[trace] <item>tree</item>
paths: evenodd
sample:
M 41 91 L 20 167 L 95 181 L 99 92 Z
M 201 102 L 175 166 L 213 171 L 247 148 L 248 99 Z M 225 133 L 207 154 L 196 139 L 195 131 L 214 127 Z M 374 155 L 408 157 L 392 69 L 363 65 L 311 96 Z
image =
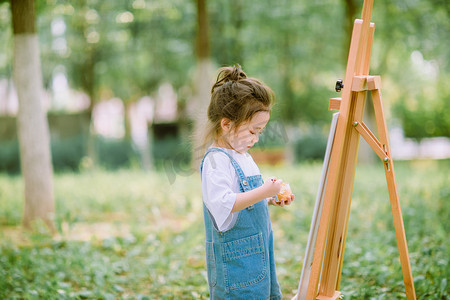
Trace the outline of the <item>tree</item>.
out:
M 208 105 L 210 95 L 211 81 L 210 83 L 212 66 L 210 58 L 209 33 L 208 14 L 206 4 L 206 0 L 197 0 L 197 27 L 196 54 L 197 72 L 195 78 L 195 103 L 196 111 L 200 112 L 199 114 L 200 118 L 204 118 L 206 115 L 206 109 Z M 193 152 L 193 165 L 198 166 L 203 150 L 208 145 L 202 145 L 200 139 Z M 203 129 L 203 122 L 206 120 L 197 118 L 194 125 L 195 134 L 200 137 L 200 133 Z
M 346 49 L 349 49 L 350 45 L 355 18 L 361 18 L 361 16 L 357 15 L 359 7 L 355 1 L 356 0 L 344 0 L 345 12 L 345 26 L 344 24 L 345 32 L 345 45 L 344 45 Z M 346 62 L 347 61 L 348 53 L 347 51 L 344 52 L 344 60 L 342 61 Z
M 19 110 L 17 120 L 19 142 L 20 146 L 21 168 L 25 185 L 25 201 L 23 219 L 23 225 L 30 230 L 34 222 L 39 219 L 43 220 L 50 229 L 54 232 L 54 226 L 52 220 L 54 209 L 53 182 L 53 172 L 51 162 L 49 130 L 47 120 L 41 102 L 43 88 L 40 62 L 38 38 L 35 27 L 35 13 L 34 0 L 25 0 L 21 1 L 11 1 L 12 20 L 14 40 L 14 54 L 13 73 L 19 101 Z

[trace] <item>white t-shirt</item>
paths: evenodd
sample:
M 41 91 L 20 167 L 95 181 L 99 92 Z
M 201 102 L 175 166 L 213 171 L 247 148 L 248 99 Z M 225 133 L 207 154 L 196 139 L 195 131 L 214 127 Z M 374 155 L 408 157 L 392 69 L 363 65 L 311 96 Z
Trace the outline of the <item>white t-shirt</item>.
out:
M 223 152 L 217 151 L 208 153 L 204 160 L 202 172 L 202 185 L 203 201 L 211 214 L 213 216 L 219 231 L 225 231 L 231 228 L 235 223 L 239 212 L 230 213 L 236 200 L 236 194 L 240 192 L 239 178 L 233 166 L 229 157 Z M 232 149 L 220 148 L 229 154 L 239 165 L 246 176 L 260 175 L 260 170 L 249 153 L 241 154 Z

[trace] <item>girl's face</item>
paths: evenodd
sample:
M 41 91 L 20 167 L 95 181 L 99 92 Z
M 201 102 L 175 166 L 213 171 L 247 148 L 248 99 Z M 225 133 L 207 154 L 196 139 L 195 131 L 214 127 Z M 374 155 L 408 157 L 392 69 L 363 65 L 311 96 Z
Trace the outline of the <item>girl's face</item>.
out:
M 230 146 L 231 148 L 240 153 L 244 153 L 248 151 L 259 139 L 259 135 L 265 127 L 268 122 L 270 118 L 270 113 L 263 111 L 255 114 L 250 120 L 243 123 L 237 128 L 231 128 L 231 122 L 222 122 L 223 135 L 222 137 L 224 142 Z

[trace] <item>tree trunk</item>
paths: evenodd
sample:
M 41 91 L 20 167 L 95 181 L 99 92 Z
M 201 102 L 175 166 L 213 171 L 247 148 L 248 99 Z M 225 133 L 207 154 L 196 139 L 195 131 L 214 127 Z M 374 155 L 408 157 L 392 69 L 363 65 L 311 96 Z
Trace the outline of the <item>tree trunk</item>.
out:
M 208 21 L 208 15 L 206 7 L 206 0 L 197 0 L 197 36 L 196 45 L 197 71 L 195 77 L 195 101 L 194 105 L 195 109 L 193 110 L 196 115 L 192 116 L 195 120 L 194 129 L 194 133 L 196 137 L 200 137 L 204 128 L 204 124 L 206 120 L 206 111 L 209 104 L 211 87 L 212 65 L 210 58 L 209 36 L 208 31 L 209 26 Z M 196 142 L 192 154 L 192 166 L 196 171 L 203 154 L 203 150 L 206 145 L 201 145 L 201 138 Z
M 93 111 L 96 103 L 95 82 L 95 56 L 96 50 L 95 46 L 91 45 L 86 45 L 87 60 L 84 62 L 83 67 L 82 88 L 88 95 L 90 102 L 88 109 L 90 126 L 89 134 L 87 144 L 87 155 L 91 160 L 91 161 L 94 166 L 98 164 L 98 159 L 96 148 L 96 134 L 94 126 L 93 115 Z
M 345 38 L 345 49 L 349 49 L 353 29 L 354 21 L 356 17 L 356 13 L 357 7 L 355 0 L 344 0 L 345 6 L 345 33 L 346 31 Z M 348 55 L 348 51 L 343 51 L 344 57 L 344 65 L 347 61 Z M 359 18 L 361 18 L 360 15 Z
M 206 0 L 197 0 L 197 38 L 196 43 L 197 52 L 196 52 L 198 60 L 209 59 L 210 51 L 208 30 L 209 26 L 208 21 L 208 16 L 206 6 Z
M 132 101 L 126 101 L 122 100 L 122 102 L 124 105 L 124 126 L 125 130 L 124 139 L 129 142 L 132 143 L 132 128 L 130 116 L 133 105 L 134 103 L 135 105 L 134 97 Z
M 51 161 L 49 129 L 46 114 L 41 105 L 41 100 L 43 93 L 43 87 L 39 51 L 38 37 L 35 30 L 35 19 L 34 0 L 25 0 L 21 1 L 11 1 L 14 41 L 14 58 L 13 73 L 19 101 L 19 108 L 17 120 L 19 142 L 20 146 L 21 168 L 24 179 L 25 189 L 25 199 L 23 219 L 24 228 L 31 229 L 35 221 L 40 220 L 44 221 L 51 231 L 55 231 L 53 220 L 54 210 L 53 181 L 53 173 Z

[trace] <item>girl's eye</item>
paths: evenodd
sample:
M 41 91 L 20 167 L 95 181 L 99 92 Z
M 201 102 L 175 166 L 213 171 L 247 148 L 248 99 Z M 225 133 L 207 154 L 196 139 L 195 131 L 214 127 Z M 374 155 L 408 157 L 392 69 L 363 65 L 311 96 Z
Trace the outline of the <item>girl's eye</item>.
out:
M 252 130 L 248 131 L 253 135 L 257 133 L 254 131 L 250 131 Z

